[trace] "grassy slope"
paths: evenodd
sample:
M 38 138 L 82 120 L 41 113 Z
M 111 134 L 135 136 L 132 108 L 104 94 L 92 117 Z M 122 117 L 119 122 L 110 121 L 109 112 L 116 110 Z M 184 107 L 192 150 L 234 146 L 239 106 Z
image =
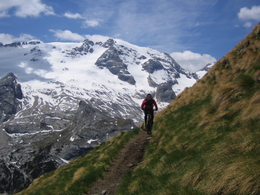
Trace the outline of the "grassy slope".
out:
M 113 138 L 109 141 L 100 145 L 89 153 L 80 157 L 61 168 L 49 173 L 45 174 L 38 178 L 34 180 L 32 184 L 25 190 L 17 194 L 20 195 L 48 195 L 52 194 L 59 195 L 78 195 L 85 194 L 87 190 L 91 183 L 95 182 L 102 174 L 107 168 L 123 146 L 133 137 L 140 133 L 140 129 L 135 129 L 126 133 L 120 133 L 117 137 Z
M 163 111 L 156 115 L 155 120 L 153 137 L 146 151 L 144 161 L 131 172 L 126 174 L 118 189 L 117 194 L 154 194 L 158 195 L 181 194 L 242 194 L 260 194 L 260 129 L 260 25 L 258 25 L 251 34 L 222 59 L 197 83 L 191 88 L 187 89 Z M 97 179 L 107 167 L 123 145 L 132 137 L 139 133 L 138 129 L 122 134 L 108 142 L 103 144 L 88 154 L 79 158 L 60 169 L 42 176 L 34 181 L 28 189 L 20 193 L 28 195 L 33 194 L 84 194 L 89 184 Z
M 116 194 L 155 194 L 159 195 L 178 194 L 239 194 L 243 195 L 248 194 L 260 194 L 260 89 L 260 23 L 250 35 L 249 35 L 228 54 L 223 58 L 208 72 L 206 76 L 197 83 L 191 88 L 187 89 L 162 112 L 158 113 L 154 129 L 154 136 L 147 149 L 143 163 L 132 172 L 128 173 L 125 177 Z

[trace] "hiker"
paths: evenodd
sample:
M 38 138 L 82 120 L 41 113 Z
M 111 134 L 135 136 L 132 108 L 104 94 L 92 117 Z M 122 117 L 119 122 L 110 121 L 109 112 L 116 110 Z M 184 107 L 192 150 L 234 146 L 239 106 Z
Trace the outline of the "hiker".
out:
M 156 101 L 154 99 L 151 94 L 147 94 L 146 98 L 143 101 L 141 107 L 142 110 L 144 110 L 145 118 L 144 116 L 145 121 L 145 125 L 147 120 L 147 115 L 150 110 L 151 115 L 151 119 L 153 124 L 154 112 L 153 107 L 155 107 L 156 112 L 158 109 Z

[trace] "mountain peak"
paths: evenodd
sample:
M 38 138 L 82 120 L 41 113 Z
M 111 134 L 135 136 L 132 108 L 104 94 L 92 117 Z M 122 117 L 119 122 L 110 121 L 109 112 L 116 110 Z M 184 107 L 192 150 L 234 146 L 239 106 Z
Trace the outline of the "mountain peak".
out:
M 15 83 L 16 83 L 16 79 L 17 79 L 15 75 L 13 75 L 15 74 L 11 72 L 7 74 L 7 75 L 0 79 L 2 85 L 9 85 Z
M 114 39 L 110 38 L 103 44 L 103 47 L 108 48 L 114 45 L 115 43 Z

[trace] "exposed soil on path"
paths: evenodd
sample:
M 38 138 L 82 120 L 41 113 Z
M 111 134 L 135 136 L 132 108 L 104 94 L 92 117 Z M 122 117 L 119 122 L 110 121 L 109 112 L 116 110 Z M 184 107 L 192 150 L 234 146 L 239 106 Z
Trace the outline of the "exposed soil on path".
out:
M 140 163 L 143 159 L 145 148 L 148 144 L 150 135 L 147 135 L 146 131 L 142 131 L 141 133 L 131 139 L 121 150 L 118 155 L 111 164 L 111 165 L 106 172 L 104 172 L 103 178 L 100 179 L 91 186 L 87 193 L 89 195 L 113 195 L 119 183 L 121 178 L 127 171 L 132 169 Z

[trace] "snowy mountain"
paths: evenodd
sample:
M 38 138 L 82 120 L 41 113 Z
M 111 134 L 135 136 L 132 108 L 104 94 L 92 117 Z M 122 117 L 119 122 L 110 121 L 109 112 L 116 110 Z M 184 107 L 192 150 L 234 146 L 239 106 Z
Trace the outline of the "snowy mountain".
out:
M 201 79 L 208 71 L 208 70 L 212 68 L 215 63 L 210 63 L 208 64 L 204 67 L 196 72 L 196 74 L 198 77 L 198 79 Z
M 120 132 L 127 131 L 143 122 L 143 114 L 140 108 L 141 103 L 146 94 L 151 93 L 157 101 L 160 109 L 164 108 L 186 87 L 191 87 L 199 76 L 188 72 L 175 62 L 169 54 L 159 52 L 150 48 L 139 47 L 120 40 L 99 36 L 88 36 L 90 37 L 81 43 L 44 43 L 40 41 L 6 44 L 0 44 L 0 55 L 1 73 L 4 78 L 0 80 L 1 103 L 0 124 L 2 130 L 0 134 L 0 154 L 1 158 L 0 165 L 1 172 L 0 177 L 0 193 L 11 192 L 16 192 L 26 187 L 35 178 L 46 172 L 53 170 L 61 166 L 80 155 L 84 154 L 99 144 Z M 19 183 L 13 181 L 18 178 Z
M 76 109 L 79 100 L 100 102 L 104 102 L 102 106 L 98 103 L 95 106 L 102 110 L 109 110 L 115 116 L 134 119 L 136 124 L 140 123 L 142 118 L 140 113 L 139 106 L 142 100 L 147 93 L 152 93 L 158 101 L 161 109 L 163 108 L 170 102 L 186 87 L 193 85 L 197 81 L 195 77 L 187 71 L 182 68 L 167 54 L 159 52 L 150 48 L 144 48 L 136 46 L 120 40 L 116 40 L 100 36 L 92 36 L 81 43 L 43 43 L 39 41 L 34 41 L 23 43 L 16 43 L 4 45 L 0 48 L 0 63 L 4 65 L 2 73 L 12 72 L 16 75 L 22 86 L 24 97 L 22 104 L 24 108 L 32 107 L 35 101 L 35 97 L 57 109 L 61 109 L 62 106 L 60 101 L 66 106 L 67 110 Z M 120 112 L 116 109 L 111 109 L 111 105 L 120 103 L 125 108 Z M 128 107 L 137 107 L 136 113 L 129 112 Z M 60 94 L 67 95 L 61 100 L 57 100 L 61 97 Z

